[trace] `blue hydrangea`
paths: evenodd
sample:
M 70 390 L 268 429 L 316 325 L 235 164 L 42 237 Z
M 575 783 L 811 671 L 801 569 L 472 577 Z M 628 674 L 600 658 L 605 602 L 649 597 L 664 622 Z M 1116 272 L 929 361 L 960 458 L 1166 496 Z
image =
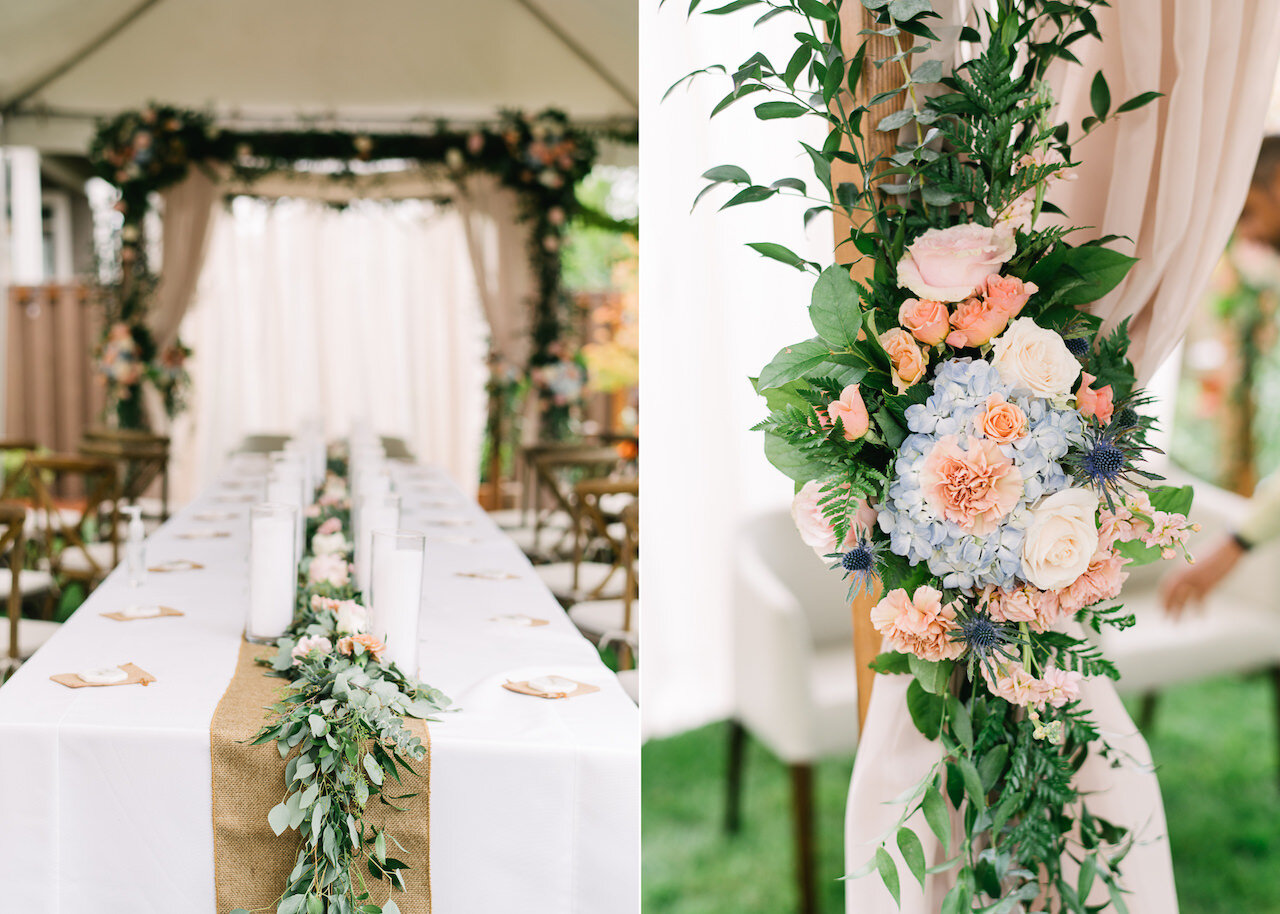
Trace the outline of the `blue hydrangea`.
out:
M 1004 381 L 988 361 L 957 358 L 938 366 L 929 400 L 905 410 L 909 434 L 901 446 L 894 468 L 896 474 L 878 514 L 880 527 L 889 537 L 890 550 L 914 563 L 926 562 L 931 572 L 942 578 L 945 587 L 972 591 L 989 585 L 1012 588 L 1021 576 L 1021 553 L 1031 507 L 1042 498 L 1069 486 L 1069 478 L 1059 463 L 1084 429 L 1077 410 L 1058 405 Z M 1023 475 L 1024 491 L 1019 501 L 991 535 L 977 537 L 954 523 L 935 516 L 925 503 L 920 483 L 921 466 L 940 438 L 955 434 L 963 443 L 969 435 L 981 436 L 977 426 L 991 394 L 998 394 L 1021 408 L 1028 418 L 1028 435 L 1001 448 Z

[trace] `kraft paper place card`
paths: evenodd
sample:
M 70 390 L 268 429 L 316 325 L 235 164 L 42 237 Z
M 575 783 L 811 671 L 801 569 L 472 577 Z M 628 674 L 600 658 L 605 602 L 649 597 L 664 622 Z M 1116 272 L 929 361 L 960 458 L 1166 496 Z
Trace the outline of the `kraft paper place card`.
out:
M 206 529 L 199 529 L 181 532 L 176 534 L 176 538 L 192 540 L 199 539 L 208 539 L 225 538 L 231 535 L 229 531 Z
M 559 699 L 576 697 L 600 691 L 599 687 L 592 685 L 561 677 L 542 677 L 547 679 L 556 680 L 556 684 L 560 688 L 543 689 L 535 688 L 530 682 L 537 684 L 538 680 L 524 681 L 506 681 L 502 686 L 509 691 L 544 699 Z
M 127 607 L 122 610 L 100 613 L 101 616 L 118 621 L 134 621 L 157 618 L 170 617 L 182 617 L 183 613 L 173 608 L 165 606 L 137 606 L 135 607 Z
M 209 512 L 205 512 L 195 515 L 195 520 L 203 522 L 215 522 L 236 519 L 242 516 L 239 513 L 231 511 L 213 511 Z
M 194 570 L 200 570 L 205 567 L 200 563 L 185 559 L 177 559 L 159 563 L 148 568 L 149 572 L 161 573 Z
M 519 575 L 508 572 L 497 570 L 481 570 L 472 572 L 456 572 L 456 576 L 461 577 L 489 581 L 500 581 L 515 580 L 519 579 Z
M 492 617 L 489 621 L 514 627 L 539 627 L 549 625 L 549 620 L 541 618 L 537 618 L 522 614 L 508 614 Z
M 120 685 L 139 684 L 146 686 L 153 682 L 157 681 L 155 677 L 138 667 L 132 663 L 126 663 L 117 668 L 126 675 L 117 681 L 103 682 L 95 682 L 87 681 L 77 673 L 64 673 L 51 676 L 51 680 L 69 688 L 98 687 Z M 85 671 L 87 673 L 100 671 Z

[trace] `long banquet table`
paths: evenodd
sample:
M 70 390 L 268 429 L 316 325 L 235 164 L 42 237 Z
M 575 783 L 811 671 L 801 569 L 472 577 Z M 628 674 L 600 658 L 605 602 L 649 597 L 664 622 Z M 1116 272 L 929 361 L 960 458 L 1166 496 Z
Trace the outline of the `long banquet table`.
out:
M 151 574 L 141 589 L 130 588 L 123 568 L 117 569 L 47 644 L 0 689 L 0 911 L 28 914 L 215 913 L 209 722 L 236 665 L 247 604 L 248 508 L 227 474 L 148 539 L 148 564 L 189 558 L 204 569 Z M 421 677 L 451 695 L 458 710 L 431 724 L 431 866 L 433 914 L 606 914 L 639 910 L 639 751 L 637 711 L 589 643 L 580 636 L 514 544 L 437 469 L 423 467 L 403 495 L 402 526 L 429 533 L 421 622 Z M 132 661 L 158 679 L 150 685 L 70 689 L 49 680 L 51 675 Z M 601 687 L 597 693 L 549 701 L 510 692 L 501 683 L 548 674 L 562 675 Z M 139 602 L 173 606 L 185 616 L 119 622 L 99 615 Z M 514 612 L 549 620 L 546 626 L 516 627 L 493 619 Z M 221 538 L 184 538 L 180 535 L 214 528 L 231 533 Z M 209 513 L 236 513 L 232 520 L 200 521 Z M 506 572 L 514 579 L 467 576 L 488 571 Z

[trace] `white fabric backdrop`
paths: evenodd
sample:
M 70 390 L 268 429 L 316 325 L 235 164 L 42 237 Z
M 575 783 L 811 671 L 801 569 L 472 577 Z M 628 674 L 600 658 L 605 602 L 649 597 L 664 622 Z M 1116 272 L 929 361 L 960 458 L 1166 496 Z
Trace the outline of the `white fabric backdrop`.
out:
M 235 198 L 230 213 L 219 209 L 196 299 L 182 325 L 181 336 L 192 348 L 193 402 L 175 427 L 174 492 L 181 502 L 203 487 L 244 434 L 295 428 L 307 416 L 322 416 L 328 436 L 343 434 L 353 416 L 363 416 L 381 433 L 405 436 L 419 458 L 445 467 L 466 493 L 475 491 L 485 408 L 484 367 L 486 324 L 479 308 L 473 272 L 457 210 L 417 201 L 388 204 L 359 203 L 338 211 L 309 201 L 290 200 L 271 205 L 247 198 Z
M 804 205 L 777 201 L 716 214 L 727 193 L 709 194 L 691 218 L 689 209 L 708 167 L 738 163 L 763 184 L 787 175 L 812 176 L 796 140 L 796 121 L 761 125 L 747 102 L 708 121 L 707 114 L 726 90 L 724 80 L 710 77 L 659 101 L 666 88 L 688 72 L 712 63 L 739 64 L 760 46 L 786 46 L 790 39 L 783 16 L 773 21 L 780 27 L 751 32 L 751 16 L 685 18 L 686 4 L 668 3 L 660 10 L 646 3 L 641 14 L 642 88 L 641 208 L 646 224 L 640 258 L 645 309 L 641 324 L 642 423 L 646 441 L 641 473 L 645 480 L 644 526 L 651 534 L 678 526 L 681 534 L 645 536 L 644 728 L 648 736 L 668 734 L 726 716 L 733 708 L 730 650 L 733 606 L 733 533 L 747 516 L 790 501 L 792 485 L 763 458 L 761 434 L 747 431 L 765 412 L 748 381 L 782 345 L 813 335 L 806 311 L 812 279 L 746 249 L 747 241 L 779 241 L 812 260 L 831 260 L 831 220 L 815 219 L 806 238 L 800 226 Z M 807 141 L 821 145 L 822 124 L 809 124 Z

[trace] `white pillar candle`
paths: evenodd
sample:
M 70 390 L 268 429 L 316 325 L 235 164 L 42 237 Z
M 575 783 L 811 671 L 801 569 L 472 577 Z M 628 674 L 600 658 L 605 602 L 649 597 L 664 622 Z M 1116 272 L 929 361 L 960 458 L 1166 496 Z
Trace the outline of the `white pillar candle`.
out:
M 372 536 L 372 580 L 370 594 L 370 605 L 373 633 L 387 644 L 385 657 L 409 677 L 418 677 L 418 655 L 419 631 L 425 558 L 425 535 L 406 531 L 376 530 Z
M 258 643 L 269 643 L 283 634 L 293 620 L 297 581 L 296 524 L 297 507 L 289 504 L 267 503 L 253 506 L 251 510 L 251 543 L 249 569 L 249 614 L 246 629 L 246 640 Z
M 289 505 L 295 509 L 295 560 L 300 560 L 304 550 L 305 528 L 305 508 L 307 504 L 304 479 L 297 467 L 289 464 L 277 464 L 267 482 L 266 497 L 268 502 Z
M 357 588 L 367 594 L 371 583 L 372 533 L 379 530 L 396 530 L 399 526 L 400 500 L 398 496 L 383 494 L 375 496 L 364 496 L 357 501 L 358 523 L 353 525 Z

